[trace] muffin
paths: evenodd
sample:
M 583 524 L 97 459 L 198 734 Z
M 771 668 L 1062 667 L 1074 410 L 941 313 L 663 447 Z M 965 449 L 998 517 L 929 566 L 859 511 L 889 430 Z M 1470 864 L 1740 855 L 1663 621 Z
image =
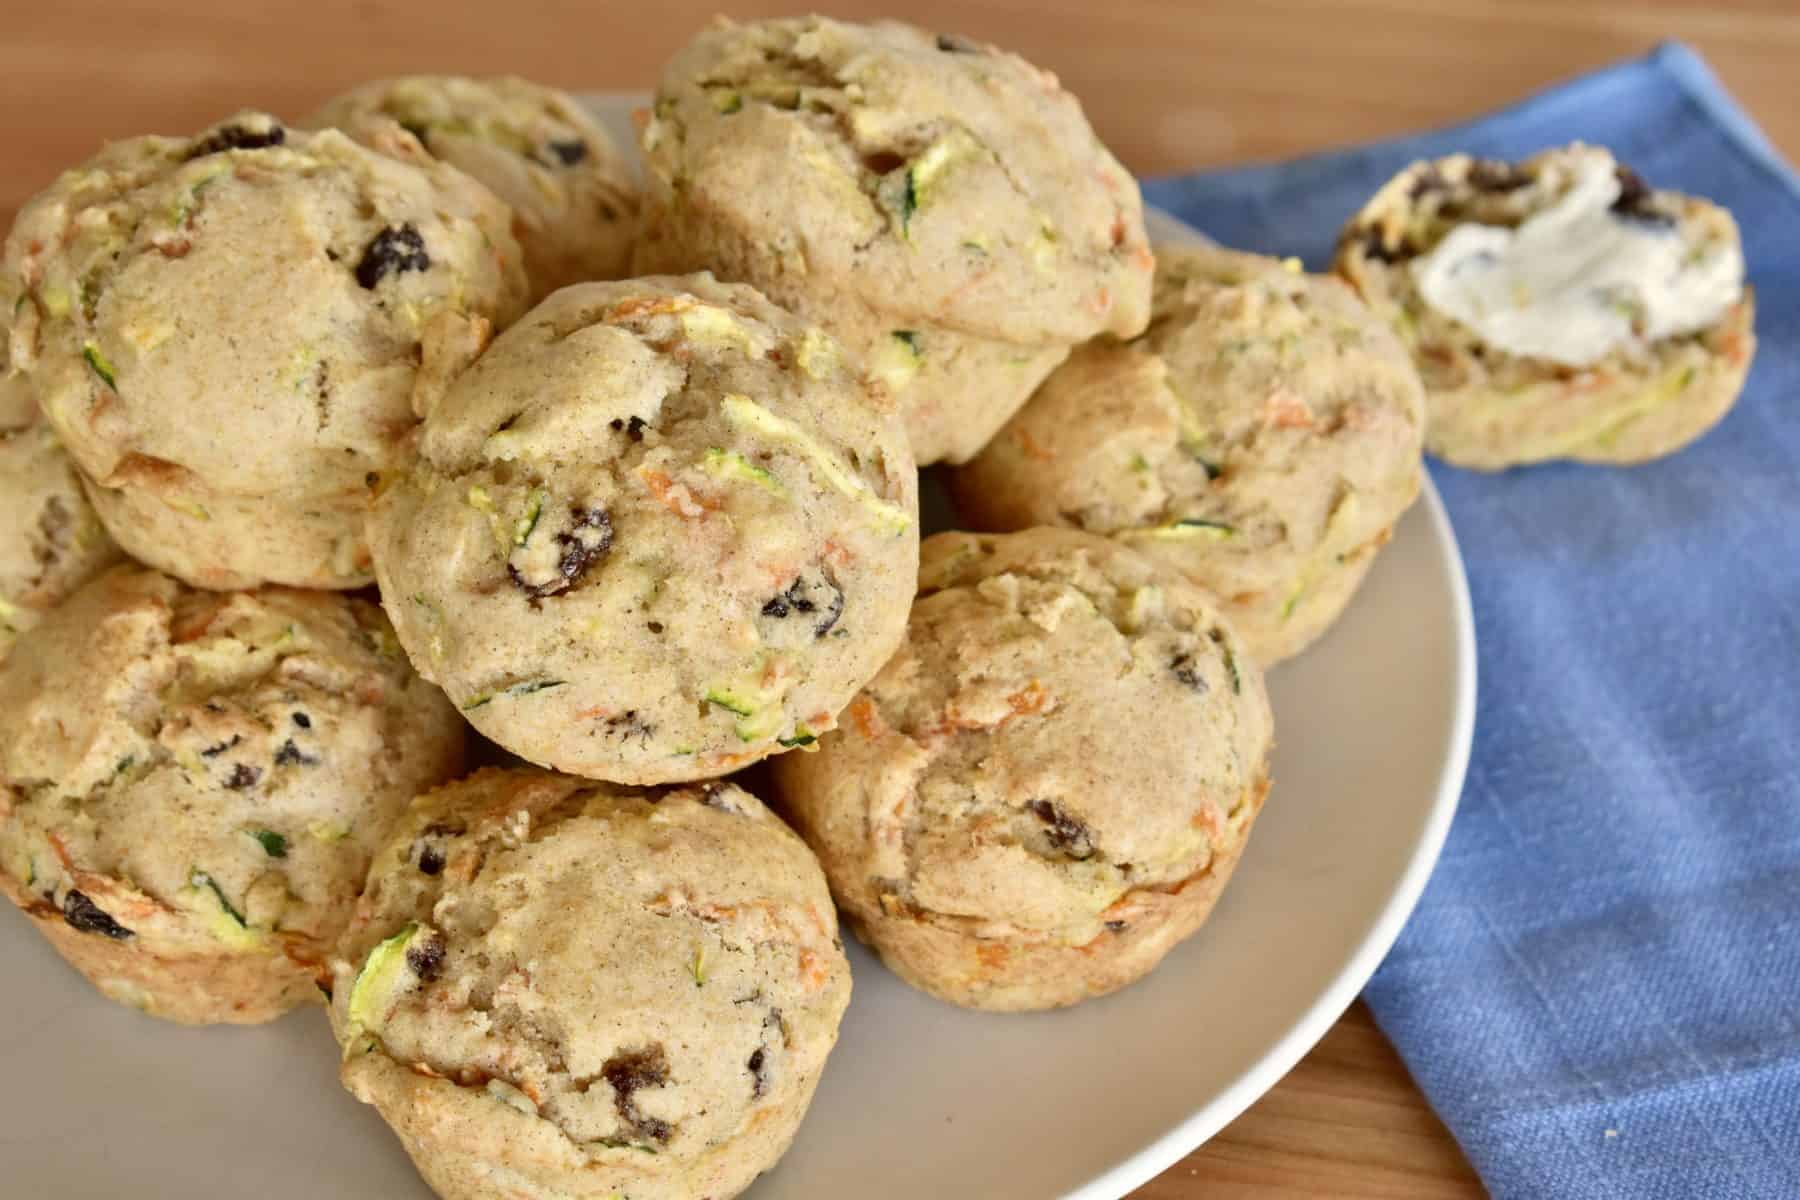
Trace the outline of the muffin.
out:
M 926 540 L 907 642 L 851 706 L 845 727 L 821 740 L 817 754 L 786 756 L 773 764 L 784 812 L 818 855 L 850 927 L 907 983 L 952 1003 L 990 1010 L 1042 1009 L 1073 1004 L 1135 982 L 1204 922 L 1239 859 L 1268 787 L 1271 717 L 1261 672 L 1205 595 L 1174 572 L 1105 538 L 1048 527 L 1000 537 L 945 532 Z
M 261 1022 L 318 998 L 327 954 L 350 917 L 372 856 L 411 797 L 459 768 L 463 728 L 446 700 L 411 672 L 378 608 L 359 598 L 276 589 L 234 593 L 198 592 L 152 570 L 122 565 L 99 576 L 23 636 L 0 669 L 0 889 L 26 912 L 59 953 L 112 999 L 184 1024 Z
M 342 1083 L 389 1122 L 426 1181 L 445 1200 L 481 1200 L 502 1195 L 528 1200 L 683 1200 L 733 1197 L 783 1154 L 805 1114 L 849 999 L 850 979 L 825 881 L 804 845 L 752 796 L 728 782 L 659 790 L 624 789 L 522 768 L 486 770 L 417 799 L 379 856 L 333 974 L 332 1024 L 343 1050 Z
M 645 225 L 636 260 L 639 271 L 711 270 L 744 281 L 832 332 L 901 400 L 917 461 L 963 461 L 976 452 L 1075 344 L 1101 333 L 1135 335 L 1146 322 L 1151 266 L 1137 184 L 1096 138 L 1076 100 L 1048 73 L 996 48 L 891 22 L 862 25 L 808 16 L 737 24 L 722 20 L 696 37 L 666 68 L 640 140 L 646 160 Z
M 53 433 L 39 420 L 35 400 L 22 378 L 6 372 L 4 349 L 0 347 L 0 511 L 8 515 L 0 527 L 0 661 L 5 659 L 15 638 L 120 555 L 117 547 L 105 532 L 82 491 L 78 475 Z
M 1728 212 L 1702 199 L 1652 188 L 1603 148 L 1577 144 L 1544 152 L 1517 165 L 1459 155 L 1413 165 L 1381 189 L 1341 234 L 1335 267 L 1406 341 L 1424 379 L 1429 403 L 1427 450 L 1457 465 L 1486 470 L 1559 458 L 1628 465 L 1670 454 L 1721 420 L 1740 392 L 1754 352 L 1753 295 L 1747 288 L 1737 226 Z
M 606 131 L 567 93 L 515 77 L 474 78 L 448 75 L 421 75 L 369 82 L 331 100 L 308 120 L 310 128 L 336 127 L 377 149 L 389 149 L 397 136 L 416 139 L 432 156 L 466 172 L 513 208 L 513 228 L 535 298 L 573 283 L 618 278 L 628 274 L 638 212 L 637 188 L 632 171 Z
M 417 669 L 445 689 L 480 732 L 530 762 L 585 776 L 639 784 L 713 777 L 779 750 L 812 743 L 901 640 L 917 555 L 917 477 L 893 406 L 867 388 L 830 338 L 742 287 L 702 276 L 572 286 L 551 296 L 500 338 L 424 419 L 417 468 L 381 495 L 370 523 L 381 596 Z
M 1420 487 L 1424 407 L 1421 385 L 1402 344 L 1339 280 L 1303 274 L 1296 263 L 1201 246 L 1159 246 L 1153 314 L 1148 332 L 1132 342 L 1098 341 L 1076 351 L 979 457 L 952 476 L 959 513 L 975 528 L 1001 531 L 1060 524 L 1111 536 L 1173 567 L 1212 593 L 1258 663 L 1268 666 L 1301 650 L 1337 619 Z
M 371 580 L 362 524 L 372 491 L 401 464 L 417 396 L 473 359 L 495 323 L 505 324 L 523 307 L 524 278 L 506 207 L 460 171 L 425 159 L 413 165 L 366 150 L 334 130 L 313 134 L 287 130 L 266 114 L 244 113 L 191 139 L 144 137 L 119 142 L 62 176 L 22 211 L 6 245 L 4 274 L 23 294 L 11 330 L 12 365 L 25 373 L 51 425 L 88 481 L 91 499 L 110 533 L 131 555 L 200 587 L 239 588 L 270 581 L 307 587 L 356 587 Z

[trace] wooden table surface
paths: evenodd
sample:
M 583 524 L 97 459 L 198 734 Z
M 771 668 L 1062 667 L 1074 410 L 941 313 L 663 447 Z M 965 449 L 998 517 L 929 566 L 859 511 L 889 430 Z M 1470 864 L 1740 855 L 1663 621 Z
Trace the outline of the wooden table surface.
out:
M 1567 76 L 1678 37 L 1699 48 L 1790 158 L 1800 151 L 1800 106 L 1791 102 L 1800 49 L 1800 7 L 1788 0 L 1293 0 L 1177 4 L 1150 0 L 935 0 L 906 7 L 910 20 L 994 40 L 1054 69 L 1085 102 L 1099 132 L 1139 174 L 1287 156 L 1464 118 Z M 192 0 L 65 0 L 40 6 L 12 5 L 0 43 L 0 137 L 9 167 L 0 178 L 0 213 L 7 213 L 103 140 L 145 132 L 183 133 L 243 105 L 298 116 L 335 91 L 367 77 L 408 71 L 515 72 L 574 89 L 648 87 L 661 61 L 715 10 L 748 16 L 774 9 L 712 0 L 657 0 L 644 6 L 540 0 L 314 0 L 303 6 Z M 1314 1196 L 1407 1198 L 1480 1196 L 1479 1183 L 1359 1002 L 1283 1082 L 1208 1144 L 1137 1193 L 1140 1200 Z M 901 6 L 860 3 L 829 6 L 847 17 L 900 13 Z

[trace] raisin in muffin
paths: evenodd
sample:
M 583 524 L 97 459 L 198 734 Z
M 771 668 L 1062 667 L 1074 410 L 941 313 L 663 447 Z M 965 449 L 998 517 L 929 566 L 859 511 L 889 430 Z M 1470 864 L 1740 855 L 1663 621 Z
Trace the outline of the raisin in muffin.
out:
M 111 999 L 181 1023 L 262 1022 L 318 998 L 327 954 L 349 919 L 372 855 L 410 798 L 459 769 L 463 727 L 443 697 L 411 672 L 378 608 L 366 601 L 321 591 L 200 592 L 148 569 L 122 565 L 98 577 L 23 637 L 0 670 L 0 890 L 20 906 L 59 952 Z
M 1100 333 L 1134 334 L 1145 324 L 1151 267 L 1137 185 L 1094 135 L 1077 101 L 1047 72 L 993 47 L 892 22 L 864 25 L 807 17 L 736 24 L 722 20 L 695 38 L 665 69 L 641 142 L 648 168 L 638 270 L 707 270 L 756 285 L 778 302 L 827 327 L 901 398 L 917 461 L 963 461 L 978 450 L 1074 344 Z
M 90 496 L 109 532 L 133 556 L 198 586 L 233 589 L 269 581 L 309 587 L 361 587 L 371 576 L 361 525 L 373 488 L 400 465 L 417 392 L 459 369 L 524 303 L 524 277 L 506 206 L 458 170 L 426 159 L 410 164 L 364 149 L 338 132 L 292 132 L 264 114 L 244 113 L 193 138 L 140 137 L 117 143 L 64 175 L 23 209 L 6 245 L 4 275 L 24 294 L 13 320 L 11 353 L 60 439 L 90 484 Z
M 1731 214 L 1703 199 L 1652 188 L 1603 148 L 1578 145 L 1547 151 L 1517 165 L 1460 155 L 1414 164 L 1385 186 L 1342 232 L 1335 266 L 1409 344 L 1429 397 L 1428 451 L 1456 464 L 1486 470 L 1558 458 L 1625 464 L 1666 456 L 1696 438 L 1722 418 L 1740 392 L 1754 352 L 1753 295 L 1746 286 L 1738 232 Z
M 4 348 L 0 345 L 0 512 L 7 514 L 0 528 L 0 660 L 4 660 L 15 638 L 94 575 L 118 559 L 119 550 L 106 533 L 82 491 L 79 476 L 52 431 L 39 418 L 34 398 L 23 379 L 6 371 Z
M 818 737 L 900 641 L 913 586 L 917 548 L 917 478 L 893 406 L 867 388 L 832 339 L 744 288 L 699 276 L 578 285 L 556 293 L 501 337 L 424 420 L 418 466 L 379 498 L 370 527 L 382 597 L 419 671 L 445 688 L 478 730 L 528 761 L 585 776 L 639 784 L 710 777 Z
M 1238 860 L 1267 790 L 1272 721 L 1260 670 L 1205 595 L 1175 573 L 1106 539 L 1072 530 L 1038 529 L 999 537 L 944 533 L 926 540 L 908 639 L 813 755 L 788 755 L 773 764 L 784 810 L 818 856 L 851 928 L 907 983 L 953 1003 L 991 1010 L 1041 1009 L 1072 1004 L 1134 982 L 1205 921 Z
M 390 149 L 395 138 L 416 138 L 431 155 L 464 171 L 508 203 L 534 297 L 540 297 L 571 283 L 618 278 L 629 273 L 632 238 L 636 232 L 638 201 L 632 171 L 605 130 L 567 93 L 516 77 L 475 78 L 447 75 L 419 75 L 369 82 L 331 100 L 309 119 L 309 127 L 336 127 L 378 149 Z
M 782 1155 L 804 1116 L 849 999 L 850 979 L 827 887 L 805 845 L 751 795 L 728 782 L 650 791 L 619 788 L 523 768 L 486 770 L 418 799 L 378 857 L 335 971 L 331 1019 L 343 1051 L 342 1081 L 391 1125 L 427 1182 L 446 1200 L 482 1200 L 501 1195 L 539 1200 L 683 1200 L 733 1197 Z
M 1177 569 L 1213 594 L 1255 658 L 1266 667 L 1303 649 L 1339 616 L 1421 485 L 1424 397 L 1416 371 L 1400 341 L 1339 280 L 1301 273 L 1298 263 L 1200 246 L 1160 246 L 1151 327 L 1133 342 L 1096 341 L 1076 351 L 976 459 L 952 476 L 958 509 L 975 528 L 1000 531 L 1061 524 L 1111 536 Z

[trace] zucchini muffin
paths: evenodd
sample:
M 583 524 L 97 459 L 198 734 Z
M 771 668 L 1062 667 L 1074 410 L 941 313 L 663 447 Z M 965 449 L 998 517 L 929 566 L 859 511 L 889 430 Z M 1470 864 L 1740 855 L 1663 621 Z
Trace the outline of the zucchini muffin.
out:
M 39 419 L 35 399 L 22 378 L 6 372 L 4 349 L 0 347 L 0 512 L 7 514 L 0 526 L 0 661 L 5 659 L 15 638 L 120 555 L 83 494 L 79 476 L 51 430 Z
M 1670 454 L 1698 437 L 1724 416 L 1740 392 L 1754 352 L 1753 295 L 1746 286 L 1738 231 L 1731 214 L 1703 199 L 1652 188 L 1603 148 L 1577 144 L 1547 151 L 1516 165 L 1461 155 L 1415 164 L 1384 186 L 1341 234 L 1335 267 L 1409 344 L 1430 398 L 1427 450 L 1455 464 L 1485 470 L 1560 458 L 1627 465 Z
M 805 1114 L 849 999 L 851 981 L 826 883 L 803 843 L 752 796 L 729 782 L 653 790 L 618 788 L 525 768 L 483 771 L 418 799 L 377 859 L 335 969 L 331 1021 L 343 1050 L 342 1083 L 390 1123 L 424 1178 L 445 1200 L 617 1200 L 728 1200 L 782 1156 Z
M 346 926 L 372 856 L 412 796 L 452 775 L 460 766 L 463 730 L 452 707 L 410 670 L 377 606 L 358 598 L 280 589 L 232 593 L 196 591 L 152 570 L 122 565 L 98 577 L 21 638 L 0 670 L 0 889 L 26 912 L 58 951 L 111 999 L 183 1024 L 261 1022 L 319 997 L 328 952 Z
M 496 341 L 424 419 L 417 467 L 377 500 L 370 533 L 383 600 L 416 667 L 446 690 L 480 732 L 531 762 L 585 776 L 641 784 L 711 777 L 818 737 L 900 641 L 913 588 L 917 548 L 917 477 L 899 420 L 885 397 L 869 390 L 830 337 L 770 304 L 752 289 L 699 276 L 578 285 L 556 293 Z
M 1261 672 L 1206 596 L 1175 573 L 1106 539 L 1072 530 L 1046 528 L 998 537 L 945 532 L 925 541 L 908 640 L 851 707 L 845 728 L 822 739 L 817 754 L 786 756 L 773 764 L 784 811 L 818 855 L 849 925 L 905 982 L 952 1003 L 995 1011 L 1068 1006 L 1140 979 L 1204 922 L 1235 867 L 1267 790 L 1273 726 Z
M 243 113 L 193 138 L 140 137 L 118 143 L 63 175 L 22 211 L 5 248 L 6 283 L 24 292 L 11 329 L 12 365 L 26 374 L 48 420 L 91 485 L 90 497 L 110 533 L 132 556 L 202 587 L 239 588 L 270 581 L 308 587 L 356 587 L 371 580 L 362 524 L 371 494 L 384 475 L 401 467 L 417 392 L 461 368 L 524 304 L 524 280 L 506 206 L 458 170 L 426 160 L 414 165 L 368 151 L 337 132 L 290 132 L 265 114 Z
M 443 75 L 421 75 L 369 82 L 328 102 L 307 121 L 310 128 L 336 127 L 377 149 L 392 150 L 395 138 L 415 138 L 429 154 L 464 171 L 512 207 L 516 237 L 535 298 L 572 283 L 619 278 L 629 273 L 631 244 L 636 231 L 638 198 L 632 171 L 605 130 L 567 93 L 515 77 L 474 78 Z
M 1151 265 L 1137 184 L 1096 138 L 1077 101 L 1047 72 L 993 47 L 892 22 L 863 25 L 809 16 L 739 25 L 722 20 L 696 38 L 667 67 L 640 139 L 648 168 L 639 271 L 707 270 L 748 283 L 832 332 L 901 400 L 917 461 L 963 461 L 977 451 L 1074 344 L 1101 333 L 1136 334 L 1146 321 Z
M 1159 246 L 1153 314 L 1148 332 L 1128 344 L 1103 339 L 1078 349 L 977 458 L 952 476 L 959 511 L 976 529 L 1005 530 L 1064 524 L 1113 537 L 1183 572 L 1213 594 L 1257 661 L 1266 667 L 1303 649 L 1339 616 L 1421 485 L 1424 396 L 1416 373 L 1401 343 L 1339 280 L 1301 273 L 1298 263 L 1207 247 Z

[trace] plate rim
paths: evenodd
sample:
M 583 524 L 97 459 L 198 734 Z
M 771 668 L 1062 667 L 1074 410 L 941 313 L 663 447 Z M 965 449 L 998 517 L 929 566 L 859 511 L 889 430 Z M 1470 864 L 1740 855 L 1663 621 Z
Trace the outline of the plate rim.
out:
M 1356 999 L 1385 958 L 1419 902 L 1438 861 L 1461 798 L 1473 744 L 1478 664 L 1474 621 L 1465 565 L 1452 523 L 1430 473 L 1425 470 L 1419 501 L 1434 535 L 1447 552 L 1444 569 L 1451 594 L 1454 631 L 1454 685 L 1448 751 L 1421 835 L 1382 907 L 1338 973 L 1293 1025 L 1231 1083 L 1211 1096 L 1179 1124 L 1063 1196 L 1063 1200 L 1118 1200 L 1156 1177 L 1199 1148 L 1279 1083 L 1324 1036 Z M 1155 210 L 1184 227 L 1177 217 Z

